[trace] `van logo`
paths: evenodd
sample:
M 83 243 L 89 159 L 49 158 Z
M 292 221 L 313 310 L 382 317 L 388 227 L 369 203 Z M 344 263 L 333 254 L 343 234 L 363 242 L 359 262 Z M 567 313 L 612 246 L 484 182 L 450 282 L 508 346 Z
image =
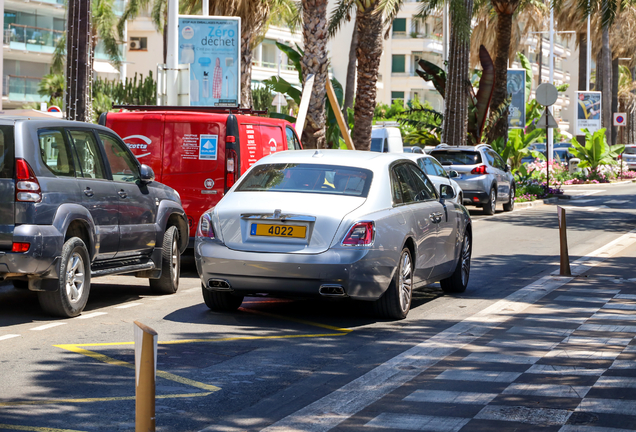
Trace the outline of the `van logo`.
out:
M 275 139 L 273 138 L 272 137 L 269 141 L 268 145 L 270 146 L 270 152 L 275 152 L 277 149 L 277 143 Z
M 123 140 L 130 150 L 131 149 L 135 153 L 134 150 L 139 150 L 144 151 L 148 150 L 148 146 L 152 143 L 151 139 L 145 136 L 141 135 L 132 135 L 127 137 L 123 138 Z M 134 154 L 138 159 L 147 156 L 151 154 L 151 152 L 142 154 Z M 134 142 L 129 142 L 130 139 Z M 141 143 L 137 141 L 142 141 Z
M 204 183 L 205 188 L 210 189 L 212 189 L 213 188 L 215 183 L 214 183 L 213 179 L 208 178 L 208 179 L 205 180 Z

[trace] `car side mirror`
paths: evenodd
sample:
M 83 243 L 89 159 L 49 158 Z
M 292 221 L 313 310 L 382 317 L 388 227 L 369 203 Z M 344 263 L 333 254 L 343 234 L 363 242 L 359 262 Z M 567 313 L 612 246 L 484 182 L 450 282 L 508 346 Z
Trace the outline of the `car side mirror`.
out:
M 508 163 L 507 165 L 506 163 L 504 171 L 506 172 L 510 172 L 511 171 L 511 167 Z
M 448 199 L 453 199 L 455 196 L 455 192 L 452 186 L 448 185 L 440 185 L 440 197 L 445 200 Z
M 140 170 L 140 179 L 142 184 L 148 184 L 154 181 L 155 179 L 155 175 L 153 169 L 148 166 L 144 164 L 142 164 Z
M 451 178 L 455 178 L 459 177 L 459 176 L 458 172 L 454 170 L 450 170 L 448 173 L 449 177 Z

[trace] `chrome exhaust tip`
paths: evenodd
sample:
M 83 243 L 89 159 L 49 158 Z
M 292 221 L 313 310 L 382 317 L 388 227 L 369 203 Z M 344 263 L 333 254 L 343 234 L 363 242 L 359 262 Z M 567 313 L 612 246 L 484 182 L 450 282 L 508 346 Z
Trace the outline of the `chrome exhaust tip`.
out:
M 232 289 L 230 284 L 227 280 L 221 279 L 210 279 L 208 282 L 208 286 L 210 290 L 217 291 L 231 291 Z
M 319 294 L 323 296 L 330 297 L 345 297 L 346 295 L 344 288 L 340 285 L 330 284 L 320 285 Z

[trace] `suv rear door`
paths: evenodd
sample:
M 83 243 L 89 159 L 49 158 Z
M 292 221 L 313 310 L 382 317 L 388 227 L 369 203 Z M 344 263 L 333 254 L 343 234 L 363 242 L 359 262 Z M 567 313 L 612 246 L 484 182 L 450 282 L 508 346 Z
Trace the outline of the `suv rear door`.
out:
M 13 238 L 13 234 L 15 211 L 15 193 L 14 170 L 15 157 L 14 154 L 14 130 L 13 126 L 0 126 L 0 206 L 3 208 L 0 212 L 0 250 L 11 250 Z

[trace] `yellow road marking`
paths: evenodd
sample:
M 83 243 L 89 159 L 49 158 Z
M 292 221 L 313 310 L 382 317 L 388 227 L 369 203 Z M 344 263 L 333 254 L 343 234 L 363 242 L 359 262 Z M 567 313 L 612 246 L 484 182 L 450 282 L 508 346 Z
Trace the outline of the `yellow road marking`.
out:
M 251 309 L 241 308 L 243 310 L 250 313 L 271 317 L 294 322 L 327 329 L 337 331 L 348 333 L 353 331 L 352 329 L 342 328 L 314 322 L 300 319 L 292 318 L 275 314 L 270 313 Z
M 84 432 L 82 431 L 73 430 L 67 429 L 63 429 L 43 427 L 25 426 L 14 425 L 4 424 L 0 424 L 0 430 L 18 430 L 22 431 L 41 432 Z
M 65 403 L 88 403 L 114 401 L 136 400 L 136 396 L 129 396 L 127 397 L 116 397 L 94 398 L 76 398 L 60 399 L 38 400 L 22 401 L 6 402 L 0 403 L 0 407 L 34 405 L 45 405 Z M 157 395 L 154 397 L 157 399 L 184 398 L 208 396 L 214 392 L 202 392 L 200 393 L 177 394 Z M 63 431 L 58 429 L 48 429 L 26 429 L 24 430 L 51 431 Z M 2 425 L 0 425 L 0 429 L 3 429 Z

